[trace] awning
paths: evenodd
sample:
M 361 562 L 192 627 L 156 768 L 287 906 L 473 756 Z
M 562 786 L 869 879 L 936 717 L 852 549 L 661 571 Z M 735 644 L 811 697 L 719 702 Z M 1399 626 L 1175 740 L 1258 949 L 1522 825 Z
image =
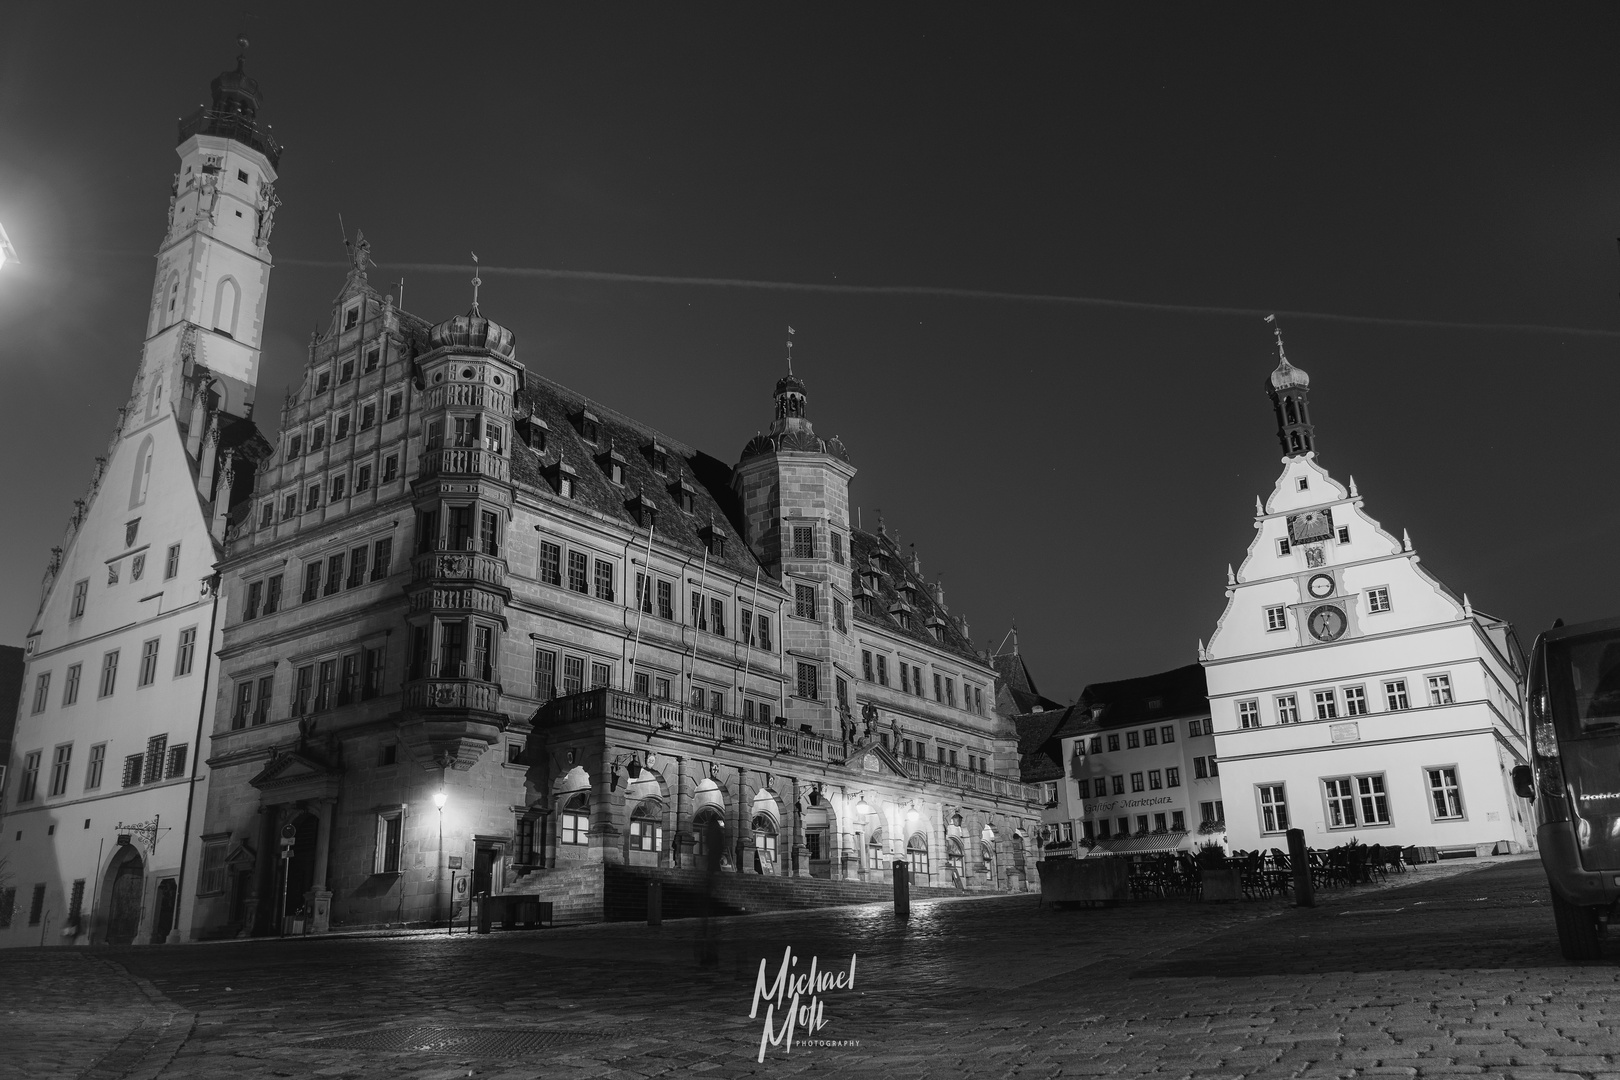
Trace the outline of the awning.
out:
M 1194 835 L 1186 831 L 1173 831 L 1164 833 L 1156 833 L 1141 837 L 1119 838 L 1099 841 L 1098 848 L 1119 855 L 1173 851 L 1192 851 L 1196 846 Z

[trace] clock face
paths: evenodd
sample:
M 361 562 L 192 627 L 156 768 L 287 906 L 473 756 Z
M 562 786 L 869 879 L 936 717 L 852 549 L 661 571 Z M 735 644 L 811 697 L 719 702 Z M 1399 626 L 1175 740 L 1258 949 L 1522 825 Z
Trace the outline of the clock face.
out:
M 1307 620 L 1308 630 L 1318 640 L 1328 642 L 1336 640 L 1343 634 L 1347 627 L 1347 618 L 1341 609 L 1330 605 L 1324 605 L 1312 611 Z
M 1322 599 L 1332 595 L 1335 590 L 1335 582 L 1330 574 L 1317 574 L 1310 578 L 1307 587 L 1311 596 L 1317 599 Z

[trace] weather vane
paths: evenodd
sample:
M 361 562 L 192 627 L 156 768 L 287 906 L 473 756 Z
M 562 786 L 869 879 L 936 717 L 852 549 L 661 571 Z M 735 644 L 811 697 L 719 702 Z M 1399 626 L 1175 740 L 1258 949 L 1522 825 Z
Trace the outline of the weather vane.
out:
M 479 259 L 475 252 L 470 254 L 474 265 L 474 277 L 470 280 L 474 290 L 473 307 L 475 311 L 478 309 L 478 291 L 481 285 L 481 280 L 478 270 Z
M 1277 344 L 1280 362 L 1284 364 L 1288 363 L 1284 350 L 1283 341 L 1280 328 L 1280 324 L 1277 323 L 1275 314 L 1269 314 L 1264 318 L 1267 323 L 1272 324 Z
M 792 338 L 795 333 L 794 327 L 789 326 L 786 331 L 790 337 L 786 344 L 787 348 L 787 358 L 788 374 L 792 375 L 792 354 L 793 342 Z

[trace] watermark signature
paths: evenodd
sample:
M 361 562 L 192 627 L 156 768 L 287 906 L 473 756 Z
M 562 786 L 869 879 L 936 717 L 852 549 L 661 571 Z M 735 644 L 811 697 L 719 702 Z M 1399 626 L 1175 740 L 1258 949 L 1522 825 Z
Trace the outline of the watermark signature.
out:
M 808 1037 L 826 1026 L 823 996 L 830 991 L 853 989 L 855 982 L 857 956 L 852 954 L 847 970 L 834 971 L 820 968 L 818 957 L 811 957 L 808 967 L 802 971 L 795 971 L 799 962 L 790 945 L 784 952 L 780 967 L 773 981 L 767 981 L 768 960 L 761 958 L 749 1019 L 758 1018 L 761 1003 L 765 1003 L 764 1026 L 757 1060 L 763 1063 L 768 1046 L 781 1046 L 784 1053 L 791 1052 L 796 1035 L 803 1046 L 827 1046 L 859 1045 L 849 1040 L 813 1039 Z

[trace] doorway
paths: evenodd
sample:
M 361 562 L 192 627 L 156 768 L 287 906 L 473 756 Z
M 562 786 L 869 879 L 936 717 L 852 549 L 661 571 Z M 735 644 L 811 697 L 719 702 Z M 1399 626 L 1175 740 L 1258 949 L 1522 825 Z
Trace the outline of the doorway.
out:
M 126 945 L 133 943 L 139 927 L 144 891 L 144 861 L 132 846 L 124 845 L 109 871 L 112 878 L 109 889 L 109 910 L 106 940 L 108 944 Z
M 474 895 L 492 895 L 500 890 L 496 888 L 501 852 L 499 847 L 490 844 L 480 843 L 476 846 L 472 878 L 472 891 Z
M 319 829 L 319 818 L 305 812 L 293 821 L 296 831 L 292 858 L 286 861 L 286 892 L 283 916 L 295 915 L 306 903 L 306 893 L 313 887 L 316 849 Z
M 177 884 L 175 878 L 165 878 L 160 881 L 157 890 L 157 898 L 150 940 L 151 944 L 164 944 L 173 925 L 176 912 Z

